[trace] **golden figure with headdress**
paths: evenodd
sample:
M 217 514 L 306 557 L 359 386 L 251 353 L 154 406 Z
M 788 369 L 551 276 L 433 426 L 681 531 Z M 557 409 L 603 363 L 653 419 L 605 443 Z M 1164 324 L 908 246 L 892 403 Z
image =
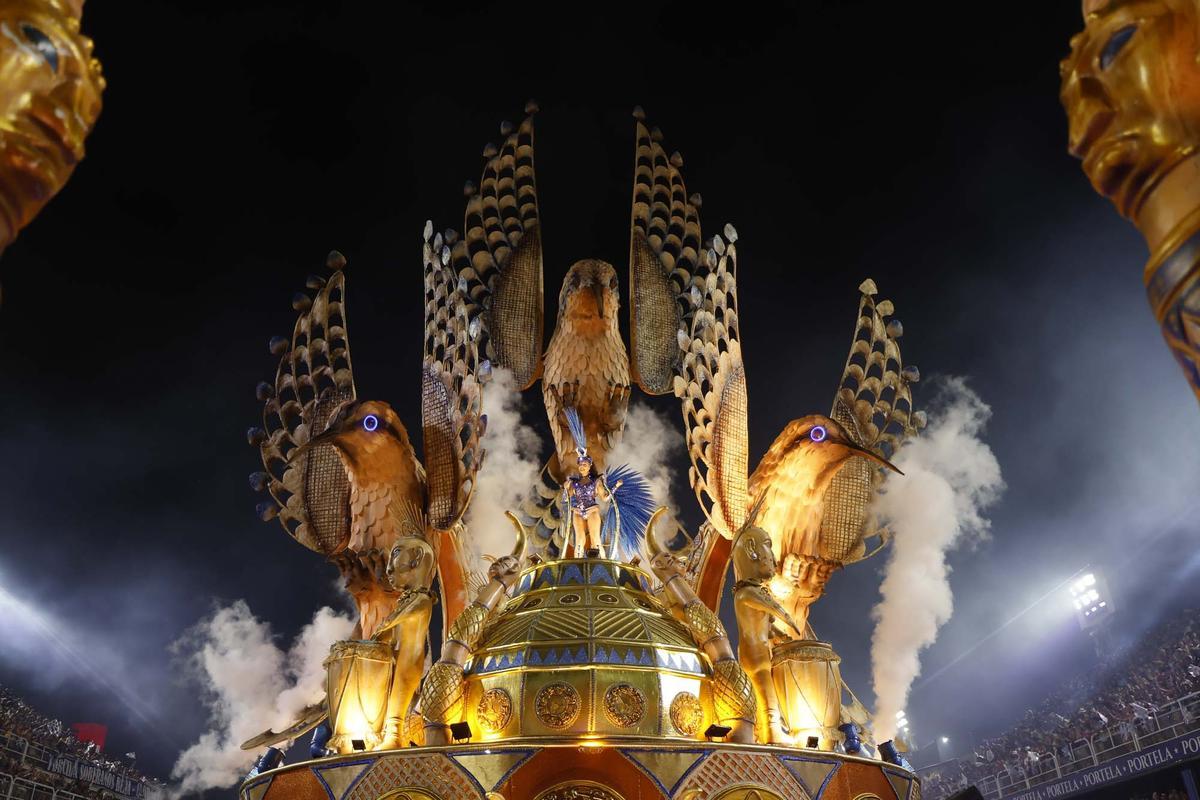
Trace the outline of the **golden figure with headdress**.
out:
M 1147 296 L 1164 337 L 1196 395 L 1200 398 L 1200 57 L 1200 5 L 1194 0 L 1083 0 L 1084 30 L 1071 40 L 1071 52 L 1061 65 L 1061 98 L 1069 120 L 1069 151 L 1080 160 L 1095 191 L 1112 201 L 1118 212 L 1135 224 L 1145 238 L 1150 254 L 1142 273 Z
M 79 31 L 84 0 L 13 0 L 0 7 L 0 105 L 0 253 L 63 186 L 84 154 L 84 142 L 101 111 L 101 96 L 105 86 L 99 62 L 92 56 L 93 42 Z

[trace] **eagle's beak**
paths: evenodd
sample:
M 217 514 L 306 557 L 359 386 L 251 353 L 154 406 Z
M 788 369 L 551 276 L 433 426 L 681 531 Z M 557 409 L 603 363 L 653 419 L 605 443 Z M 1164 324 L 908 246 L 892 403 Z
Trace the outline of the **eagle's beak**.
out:
M 604 316 L 604 286 L 598 283 L 593 283 L 592 287 L 595 297 L 598 317 L 603 318 Z

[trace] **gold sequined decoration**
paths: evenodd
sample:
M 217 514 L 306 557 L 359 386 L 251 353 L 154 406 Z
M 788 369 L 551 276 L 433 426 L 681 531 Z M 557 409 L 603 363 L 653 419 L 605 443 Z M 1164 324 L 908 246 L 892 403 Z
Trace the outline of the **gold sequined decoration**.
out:
M 477 713 L 481 726 L 488 732 L 497 733 L 503 730 L 508 724 L 511 718 L 512 710 L 512 701 L 508 692 L 500 688 L 492 688 L 484 691 L 477 708 Z
M 644 696 L 638 689 L 628 684 L 617 684 L 609 687 L 604 696 L 604 708 L 606 717 L 614 724 L 621 727 L 630 727 L 637 724 L 645 714 L 646 702 Z
M 736 719 L 756 721 L 756 702 L 752 686 L 745 672 L 737 661 L 731 659 L 718 662 L 713 665 L 712 685 L 714 709 L 719 722 Z
M 563 683 L 552 683 L 542 688 L 538 693 L 535 699 L 535 713 L 540 721 L 548 727 L 555 728 L 566 728 L 576 720 L 580 707 L 580 697 L 576 690 L 570 685 Z
M 688 736 L 696 735 L 703 720 L 703 709 L 699 700 L 694 694 L 685 691 L 677 693 L 669 706 L 669 713 L 672 724 L 679 733 Z

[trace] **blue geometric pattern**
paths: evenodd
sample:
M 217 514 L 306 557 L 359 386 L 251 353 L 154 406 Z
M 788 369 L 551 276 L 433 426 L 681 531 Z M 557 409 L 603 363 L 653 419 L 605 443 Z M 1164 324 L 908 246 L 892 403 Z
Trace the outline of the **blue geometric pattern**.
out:
M 588 579 L 588 583 L 595 585 L 613 585 L 613 580 L 610 572 L 606 565 L 597 562 L 593 567 Z
M 579 563 L 569 563 L 565 565 L 559 585 L 583 584 L 585 582 Z

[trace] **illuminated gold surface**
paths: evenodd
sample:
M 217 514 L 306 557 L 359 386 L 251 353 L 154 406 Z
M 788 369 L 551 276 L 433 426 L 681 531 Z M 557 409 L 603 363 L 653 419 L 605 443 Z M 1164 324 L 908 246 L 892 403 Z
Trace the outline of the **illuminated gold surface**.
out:
M 513 595 L 487 624 L 485 635 L 474 649 L 467 673 L 467 721 L 488 740 L 558 734 L 689 737 L 670 721 L 669 703 L 681 690 L 701 698 L 709 673 L 708 661 L 688 632 L 647 589 L 652 578 L 632 565 L 597 558 L 553 561 L 531 567 L 522 572 Z M 478 717 L 485 692 L 502 688 L 518 706 L 505 726 L 489 729 Z M 575 714 L 564 714 L 565 698 L 573 692 L 579 703 Z
M 537 795 L 533 800 L 625 800 L 621 795 L 612 790 L 592 781 L 569 781 L 552 787 Z
M 778 645 L 773 649 L 772 662 L 773 680 L 785 723 L 795 744 L 805 745 L 809 736 L 818 736 L 821 749 L 831 750 L 840 737 L 836 727 L 841 723 L 841 678 L 838 666 L 840 659 L 827 643 L 811 640 L 797 640 Z
M 578 691 L 569 684 L 556 682 L 542 687 L 537 693 L 534 705 L 535 714 L 544 725 L 557 729 L 566 728 L 578 718 L 580 700 Z
M 392 612 L 382 623 L 375 638 L 390 644 L 395 657 L 381 749 L 393 749 L 404 745 L 409 740 L 404 737 L 411 702 L 420 684 L 425 665 L 425 643 L 434 603 L 430 585 L 433 581 L 436 562 L 433 547 L 418 535 L 401 537 L 392 550 L 387 569 L 387 576 L 392 586 L 400 595 Z
M 604 696 L 604 706 L 605 714 L 611 723 L 624 728 L 630 727 L 637 724 L 644 717 L 646 709 L 646 701 L 644 695 L 635 687 L 629 684 L 618 684 L 609 687 Z
M 11 0 L 0 5 L 0 252 L 67 182 L 84 152 L 84 142 L 100 112 L 104 83 L 99 62 L 92 57 L 93 42 L 80 32 L 81 0 Z
M 1122 215 L 1136 220 L 1146 198 L 1164 176 L 1194 152 L 1200 128 L 1200 67 L 1195 59 L 1200 47 L 1197 7 L 1193 0 L 1144 0 L 1136 3 L 1111 2 L 1085 16 L 1085 30 L 1072 39 L 1070 56 L 1063 62 L 1061 98 L 1069 116 L 1069 151 L 1079 159 L 1095 190 L 1112 201 Z M 1122 47 L 1113 37 L 1131 26 L 1135 30 Z
M 771 535 L 761 528 L 749 527 L 741 532 L 733 544 L 734 569 L 737 580 L 734 597 L 734 605 L 739 631 L 738 658 L 753 687 L 757 708 L 756 724 L 759 741 L 783 742 L 790 741 L 784 731 L 771 671 L 773 631 L 773 622 L 777 619 L 796 632 L 798 638 L 803 636 L 787 612 L 776 602 L 764 583 L 775 575 L 775 561 L 772 549 Z
M 1120 213 L 1133 221 L 1145 238 L 1151 254 L 1143 273 L 1149 300 L 1164 337 L 1196 395 L 1200 400 L 1200 254 L 1194 240 L 1200 228 L 1200 27 L 1200 10 L 1194 0 L 1145 0 L 1136 3 L 1084 1 L 1085 29 L 1071 40 L 1071 53 L 1061 66 L 1062 84 L 1060 96 L 1069 118 L 1069 151 L 1079 159 L 1095 191 L 1111 200 Z
M 354 752 L 353 740 L 360 740 L 367 749 L 373 749 L 381 742 L 388 703 L 393 662 L 391 646 L 385 642 L 367 641 L 342 641 L 334 644 L 325 662 L 327 674 L 326 687 L 330 726 L 333 732 L 328 748 L 340 753 Z
M 512 700 L 508 692 L 500 688 L 493 688 L 485 691 L 481 697 L 476 709 L 476 715 L 484 732 L 489 733 L 498 733 L 506 727 L 511 719 L 512 711 Z
M 689 736 L 695 735 L 699 731 L 703 718 L 703 708 L 698 698 L 689 692 L 679 692 L 672 700 L 669 710 L 671 721 L 677 731 L 684 735 Z

